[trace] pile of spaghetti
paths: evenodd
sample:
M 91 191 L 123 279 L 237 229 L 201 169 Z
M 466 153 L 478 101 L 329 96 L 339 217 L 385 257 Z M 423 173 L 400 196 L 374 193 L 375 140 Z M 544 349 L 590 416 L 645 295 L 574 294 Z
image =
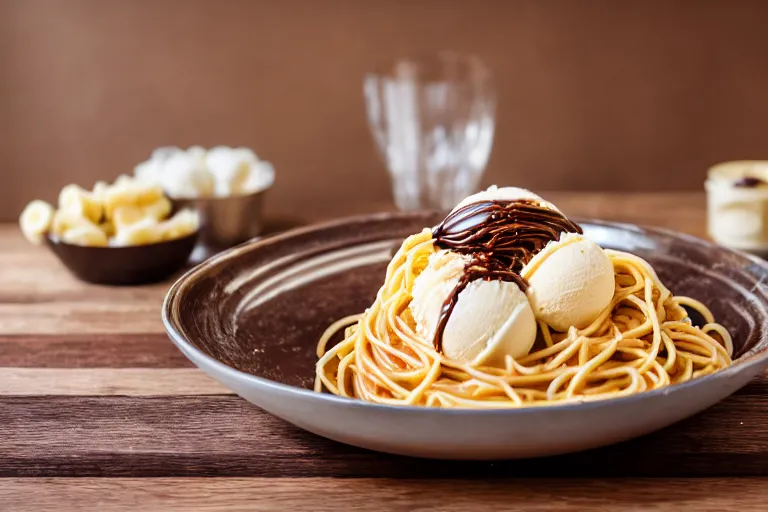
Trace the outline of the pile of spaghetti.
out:
M 407 238 L 389 265 L 385 281 L 371 307 L 361 314 L 341 319 L 327 329 L 318 345 L 316 391 L 326 389 L 334 394 L 386 404 L 487 408 L 534 406 L 623 396 L 682 382 L 717 371 L 731 364 L 732 342 L 727 330 L 715 322 L 712 314 L 703 304 L 691 298 L 675 296 L 661 283 L 651 266 L 639 257 L 623 252 L 606 250 L 614 266 L 616 286 L 612 303 L 592 324 L 580 330 L 573 327 L 566 333 L 554 333 L 543 323 L 539 321 L 539 338 L 532 352 L 519 360 L 506 357 L 506 368 L 478 367 L 448 359 L 438 352 L 431 341 L 418 337 L 408 306 L 415 278 L 426 267 L 428 256 L 435 251 L 429 230 Z M 692 326 L 683 305 L 699 312 L 707 324 L 700 327 Z M 344 339 L 327 351 L 325 345 L 342 329 Z

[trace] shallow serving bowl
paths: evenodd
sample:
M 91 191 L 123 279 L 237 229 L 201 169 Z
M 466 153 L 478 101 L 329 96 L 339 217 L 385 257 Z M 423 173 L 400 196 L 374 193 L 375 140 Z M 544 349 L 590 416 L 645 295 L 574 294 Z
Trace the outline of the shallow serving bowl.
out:
M 392 453 L 436 458 L 497 459 L 553 455 L 606 445 L 646 434 L 700 412 L 742 387 L 768 365 L 768 263 L 695 238 L 663 230 L 597 221 L 580 220 L 586 235 L 603 246 L 628 251 L 648 259 L 673 292 L 702 300 L 734 336 L 736 363 L 728 369 L 680 385 L 623 398 L 571 405 L 501 410 L 437 409 L 378 405 L 312 392 L 316 343 L 323 330 L 335 320 L 368 307 L 382 283 L 387 262 L 404 237 L 441 220 L 431 214 L 381 214 L 307 228 L 236 247 L 209 260 L 184 275 L 169 291 L 163 309 L 164 323 L 174 344 L 196 365 L 252 403 L 308 431 L 352 445 Z

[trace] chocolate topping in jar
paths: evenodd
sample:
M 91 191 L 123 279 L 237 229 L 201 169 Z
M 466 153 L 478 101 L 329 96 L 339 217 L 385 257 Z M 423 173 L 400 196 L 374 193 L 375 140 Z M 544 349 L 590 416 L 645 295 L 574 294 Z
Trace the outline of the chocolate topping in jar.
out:
M 737 188 L 755 188 L 761 185 L 767 184 L 765 181 L 757 177 L 745 176 L 740 179 L 733 182 L 733 186 Z
M 502 201 L 496 200 L 469 204 L 449 214 L 444 221 L 433 229 L 433 237 L 437 247 L 470 256 L 471 260 L 465 266 L 464 274 L 444 302 L 435 332 L 434 343 L 436 349 L 442 352 L 442 339 L 445 328 L 458 300 L 459 295 L 469 283 L 478 279 L 514 282 L 525 292 L 528 285 L 520 275 L 522 268 L 550 242 L 558 240 L 561 233 L 566 232 L 582 234 L 581 228 L 557 211 L 528 200 Z

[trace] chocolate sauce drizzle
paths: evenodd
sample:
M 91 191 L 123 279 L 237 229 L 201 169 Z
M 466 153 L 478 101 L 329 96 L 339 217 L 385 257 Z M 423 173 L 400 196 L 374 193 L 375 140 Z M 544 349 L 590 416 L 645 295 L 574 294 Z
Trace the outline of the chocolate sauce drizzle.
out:
M 767 183 L 763 180 L 756 177 L 747 176 L 739 179 L 734 182 L 733 186 L 737 188 L 754 188 Z
M 466 265 L 462 277 L 444 302 L 435 332 L 434 343 L 436 349 L 442 352 L 442 339 L 445 328 L 458 300 L 459 295 L 469 283 L 478 279 L 514 282 L 525 292 L 529 284 L 520 276 L 520 272 L 529 261 L 551 241 L 557 241 L 562 232 L 582 233 L 582 229 L 558 212 L 528 200 L 511 201 L 483 201 L 469 204 L 449 214 L 444 221 L 433 229 L 433 237 L 437 247 L 470 256 L 471 260 Z

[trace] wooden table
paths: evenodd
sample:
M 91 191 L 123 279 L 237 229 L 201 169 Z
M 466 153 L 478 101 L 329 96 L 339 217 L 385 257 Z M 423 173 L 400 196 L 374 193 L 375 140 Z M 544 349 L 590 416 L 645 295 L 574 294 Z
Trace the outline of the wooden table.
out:
M 72 279 L 46 250 L 27 245 L 13 225 L 3 225 L 0 232 L 0 511 L 86 510 L 370 510 L 606 510 L 768 510 L 768 380 L 763 377 L 705 413 L 656 434 L 611 447 L 563 457 L 525 461 L 466 463 L 417 460 L 385 455 L 341 445 L 304 432 L 253 407 L 195 369 L 165 337 L 158 312 L 168 284 L 129 288 L 89 286 Z M 567 213 L 666 226 L 704 236 L 704 197 L 700 194 L 548 194 Z M 328 205 L 314 211 L 315 218 L 344 214 Z M 360 212 L 380 205 L 357 205 Z

